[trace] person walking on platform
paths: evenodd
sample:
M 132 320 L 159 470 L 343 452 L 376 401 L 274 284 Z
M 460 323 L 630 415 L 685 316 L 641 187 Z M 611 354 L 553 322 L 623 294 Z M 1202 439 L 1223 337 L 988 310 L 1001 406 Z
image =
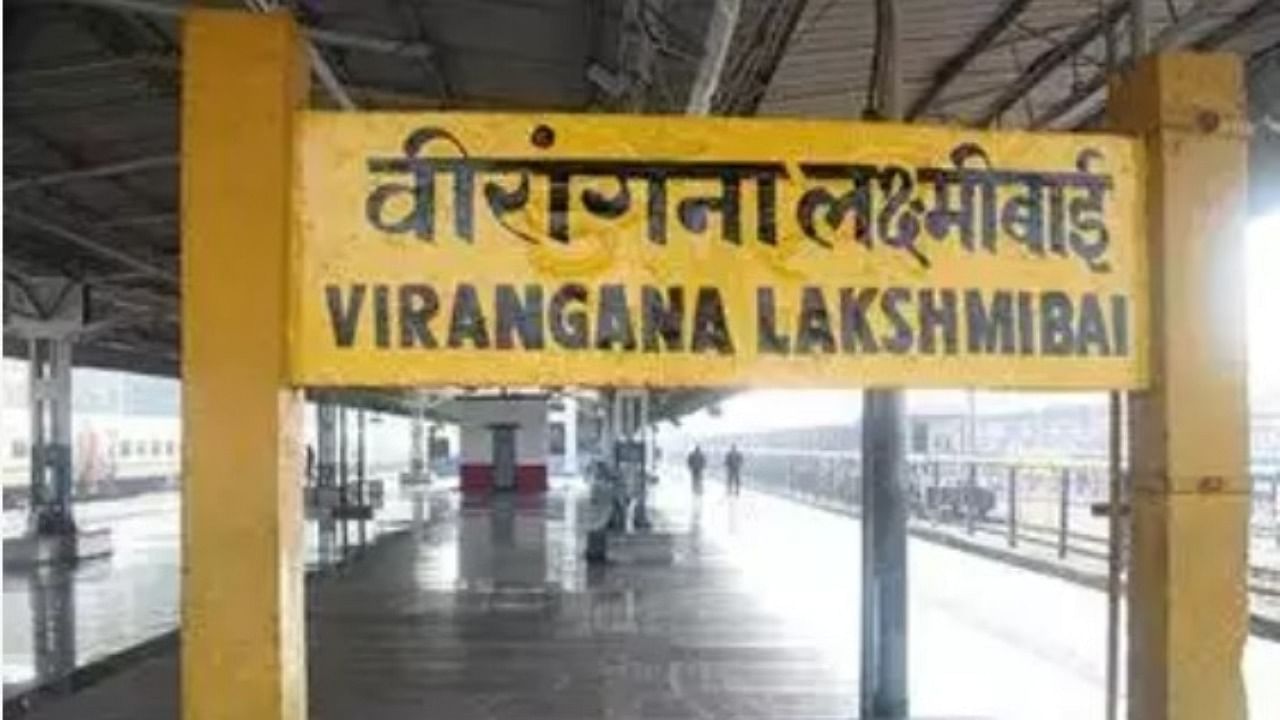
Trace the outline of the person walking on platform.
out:
M 703 474 L 706 464 L 706 459 L 700 447 L 696 445 L 687 458 L 687 465 L 690 471 L 693 493 L 697 496 L 701 496 L 703 488 Z
M 727 475 L 727 489 L 729 494 L 735 496 L 740 495 L 741 485 L 741 471 L 743 463 L 743 457 L 735 443 L 726 455 L 725 460 L 725 464 Z

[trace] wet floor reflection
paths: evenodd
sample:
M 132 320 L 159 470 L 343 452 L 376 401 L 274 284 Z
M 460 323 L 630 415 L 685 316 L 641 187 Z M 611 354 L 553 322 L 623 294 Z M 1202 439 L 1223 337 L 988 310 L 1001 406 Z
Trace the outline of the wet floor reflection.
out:
M 309 602 L 310 718 L 320 720 L 356 717 L 457 719 L 600 717 L 848 718 L 857 704 L 859 526 L 854 519 L 747 492 L 730 500 L 713 483 L 701 499 L 665 483 L 654 494 L 656 533 L 673 536 L 675 555 L 665 562 L 621 562 L 592 566 L 581 560 L 594 508 L 580 482 L 541 496 L 502 495 L 465 499 L 448 492 L 430 497 L 429 521 L 383 543 L 341 572 L 327 574 L 312 584 Z M 1097 717 L 1101 706 L 1102 593 L 915 540 L 911 544 L 911 692 L 914 712 L 921 717 L 1062 718 Z M 1270 717 L 1277 708 L 1256 690 L 1276 662 L 1280 646 L 1252 640 L 1245 657 L 1255 716 Z
M 722 547 L 703 547 L 701 514 L 686 505 L 656 513 L 657 533 L 675 536 L 676 554 L 666 560 L 589 565 L 582 560 L 590 517 L 597 517 L 584 487 L 576 482 L 543 496 L 497 495 L 462 499 L 452 512 L 415 536 L 391 541 L 349 576 L 317 595 L 311 663 L 313 718 L 342 718 L 357 714 L 408 717 L 427 710 L 449 718 L 669 717 L 834 717 L 851 707 L 849 689 L 831 685 L 814 652 L 787 636 L 779 619 L 763 612 L 742 587 L 738 571 L 725 565 Z M 414 582 L 403 582 L 407 565 Z
M 65 568 L 54 566 L 42 566 L 16 574 L 14 582 L 25 583 L 31 619 L 31 663 L 34 677 L 55 679 L 66 678 L 76 666 L 76 590 L 73 573 Z
M 33 653 L 37 677 L 62 678 L 68 676 L 76 664 L 75 618 L 76 614 L 75 587 L 71 573 L 59 567 L 42 567 L 30 572 L 30 593 L 33 621 Z
M 33 685 L 57 680 L 80 664 L 119 652 L 171 630 L 177 624 L 179 563 L 177 493 L 158 493 L 147 496 L 77 505 L 82 527 L 112 527 L 113 553 L 110 557 L 85 561 L 71 568 L 48 567 L 21 571 L 6 570 L 4 577 L 4 684 L 6 697 Z M 8 522 L 22 513 L 10 511 L 6 512 L 6 536 L 20 532 Z
M 1064 718 L 1099 717 L 1104 706 L 1106 596 L 1097 590 L 919 540 L 909 543 L 910 692 L 913 712 L 925 717 Z M 783 619 L 787 636 L 820 652 L 829 681 L 855 689 L 858 681 L 860 524 L 853 518 L 750 492 L 734 501 L 712 484 L 697 514 L 706 546 L 724 551 L 753 601 L 771 615 Z M 1252 636 L 1247 643 L 1243 666 L 1253 717 L 1280 717 L 1280 687 L 1270 680 L 1280 669 L 1280 643 Z M 666 496 L 666 501 L 682 502 L 677 491 Z
M 180 610 L 180 493 L 160 492 L 126 498 L 77 503 L 76 512 L 82 527 L 111 527 L 113 552 L 110 557 L 83 562 L 72 568 L 47 567 L 37 571 L 6 571 L 4 575 L 4 693 L 6 698 L 36 685 L 50 685 L 81 665 L 97 661 L 167 634 L 177 627 Z M 344 539 L 342 523 L 309 521 L 305 526 L 308 568 L 313 570 L 337 566 L 386 533 L 407 527 L 412 517 L 412 499 L 393 482 L 389 484 L 386 504 L 373 522 L 348 521 Z M 25 525 L 24 511 L 5 511 L 5 536 L 19 535 Z M 448 491 L 440 489 L 422 493 L 428 507 L 448 503 Z

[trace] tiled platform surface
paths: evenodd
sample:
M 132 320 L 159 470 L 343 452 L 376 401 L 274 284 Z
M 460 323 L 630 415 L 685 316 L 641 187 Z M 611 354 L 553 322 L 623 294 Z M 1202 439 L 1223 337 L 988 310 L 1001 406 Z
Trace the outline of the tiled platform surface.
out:
M 311 584 L 310 718 L 739 718 L 849 718 L 856 708 L 858 523 L 852 519 L 749 492 L 735 501 L 713 493 L 696 505 L 674 487 L 662 488 L 660 523 L 678 536 L 674 563 L 588 568 L 581 559 L 582 527 L 589 510 L 582 493 L 564 489 L 522 504 L 508 498 L 472 507 L 456 507 L 421 534 L 388 538 L 340 575 L 329 575 Z M 911 687 L 914 717 L 1086 718 L 1102 716 L 1104 599 L 1096 591 L 938 546 L 911 542 Z M 176 718 L 177 664 L 169 655 L 145 662 L 74 696 L 42 705 L 29 718 Z M 1251 639 L 1245 664 L 1254 717 L 1280 717 L 1280 698 L 1272 681 L 1280 667 L 1280 646 Z
M 180 494 L 171 490 L 128 497 L 77 503 L 75 509 L 81 528 L 110 528 L 113 551 L 109 557 L 88 561 L 71 568 L 47 567 L 41 570 L 6 570 L 4 577 L 4 700 L 60 678 L 74 670 L 97 672 L 97 664 L 114 664 L 119 654 L 132 654 L 141 646 L 164 642 L 178 625 L 180 560 Z M 413 492 L 391 483 L 391 491 L 377 521 L 366 526 L 365 538 L 370 541 L 409 522 L 413 516 Z M 338 529 L 323 534 L 315 521 L 306 523 L 308 569 L 322 570 L 342 555 Z M 27 522 L 24 511 L 4 511 L 4 532 L 6 539 L 22 533 Z M 35 651 L 36 637 L 54 633 L 62 638 L 43 656 Z M 441 487 L 423 494 L 425 503 L 435 506 L 437 497 L 453 494 L 446 489 L 455 478 L 442 478 Z M 350 523 L 348 538 L 351 547 L 358 545 L 358 523 Z
M 311 588 L 310 628 L 311 718 L 389 718 L 828 717 L 847 716 L 856 688 L 833 680 L 814 648 L 788 637 L 783 619 L 758 607 L 723 554 L 688 531 L 687 517 L 659 516 L 680 535 L 674 564 L 611 566 L 595 572 L 582 561 L 581 519 L 590 513 L 584 493 L 563 490 L 542 498 L 504 498 L 475 507 L 461 507 L 418 537 L 408 533 L 386 540 L 343 574 L 320 578 Z M 152 660 L 75 696 L 44 705 L 28 717 L 176 718 L 176 665 L 169 657 Z
M 38 633 L 55 632 L 51 626 L 63 620 L 55 614 L 42 614 L 43 603 L 66 604 L 75 621 L 67 640 L 72 657 L 48 658 L 43 671 L 65 672 L 75 666 L 94 661 L 173 630 L 177 623 L 178 601 L 180 496 L 172 491 L 76 505 L 81 527 L 111 528 L 113 551 L 111 557 L 89 561 L 70 569 L 48 568 L 39 575 L 31 571 L 6 571 L 4 575 L 4 698 L 50 678 L 41 676 L 33 646 Z M 26 521 L 23 512 L 5 511 L 5 537 L 20 533 Z M 52 596 L 41 599 L 39 592 Z

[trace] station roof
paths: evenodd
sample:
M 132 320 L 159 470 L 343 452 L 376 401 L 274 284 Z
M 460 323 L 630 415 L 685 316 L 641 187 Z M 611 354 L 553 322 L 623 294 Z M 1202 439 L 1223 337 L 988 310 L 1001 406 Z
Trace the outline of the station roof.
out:
M 291 3 L 333 81 L 312 83 L 314 106 L 374 109 L 505 109 L 858 117 L 866 106 L 875 47 L 875 3 L 865 0 L 461 0 L 301 0 Z M 178 371 L 178 108 L 181 46 L 178 28 L 182 4 L 174 0 L 12 0 L 4 5 L 4 251 L 6 295 L 26 278 L 56 274 L 82 279 L 92 287 L 93 315 L 121 320 L 77 345 L 76 364 L 176 375 Z M 903 86 L 908 118 L 968 125 L 1067 129 L 1098 124 L 1103 106 L 1109 35 L 1116 60 L 1128 56 L 1128 0 L 1102 3 L 1063 0 L 899 0 Z M 1265 186 L 1280 188 L 1280 0 L 1148 0 L 1147 11 L 1152 48 L 1226 49 L 1248 57 L 1256 126 L 1254 166 L 1275 174 Z M 656 400 L 659 415 L 675 416 L 696 409 L 713 396 L 686 392 L 665 394 Z M 263 10 L 270 0 L 246 0 L 229 6 Z M 5 354 L 25 354 L 21 344 L 6 335 Z M 722 64 L 714 50 L 728 43 Z

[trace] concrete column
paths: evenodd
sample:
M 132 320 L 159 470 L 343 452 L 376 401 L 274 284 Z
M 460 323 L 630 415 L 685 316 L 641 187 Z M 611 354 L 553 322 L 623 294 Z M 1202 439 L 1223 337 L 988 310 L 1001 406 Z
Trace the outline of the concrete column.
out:
M 30 497 L 28 523 L 30 532 L 44 536 L 73 536 L 76 531 L 72 507 L 72 475 L 71 340 L 66 337 L 51 337 L 37 336 L 30 339 L 29 386 L 30 436 Z
M 1057 554 L 1059 559 L 1065 559 L 1068 553 L 1068 544 L 1070 528 L 1070 509 L 1071 475 L 1070 468 L 1061 468 L 1059 479 L 1058 536 Z
M 632 526 L 636 529 L 647 529 L 651 526 L 647 508 L 648 485 L 647 472 L 651 450 L 647 441 L 647 435 L 649 404 L 648 389 L 623 389 L 614 392 L 612 407 L 613 446 L 610 450 L 629 499 L 634 500 Z M 617 446 L 624 442 L 631 443 L 641 443 L 643 447 L 643 457 L 639 462 L 632 460 L 617 462 L 618 451 Z
M 357 413 L 356 466 L 356 483 L 357 491 L 355 496 L 357 504 L 362 508 L 358 524 L 358 544 L 363 548 L 367 541 L 366 522 L 362 507 L 371 505 L 367 489 L 367 447 L 366 443 L 367 425 L 367 412 L 360 408 Z
M 331 488 L 337 486 L 338 443 L 337 438 L 337 406 L 329 401 L 321 398 L 315 405 L 317 424 L 316 454 L 317 488 Z
M 616 434 L 614 406 L 615 396 L 615 390 L 605 389 L 601 391 L 599 402 L 599 409 L 601 418 L 600 449 L 604 463 L 611 468 L 614 466 L 613 450 Z
M 417 481 L 420 481 L 427 476 L 428 460 L 429 449 L 427 443 L 424 412 L 420 406 L 414 410 L 410 425 L 411 439 L 409 475 Z
M 335 513 L 339 528 L 341 547 L 340 559 L 345 560 L 349 547 L 348 518 L 347 518 L 350 469 L 350 459 L 349 428 L 347 408 L 339 404 L 336 408 L 337 422 L 338 454 L 337 476 L 337 500 L 336 507 L 329 509 L 330 514 Z
M 315 404 L 316 418 L 316 483 L 312 489 L 310 512 L 314 522 L 318 552 L 322 562 L 330 562 L 337 557 L 338 537 L 333 510 L 337 505 L 336 494 L 339 490 L 339 461 L 338 406 L 331 400 L 322 395 Z
M 367 415 L 365 409 L 359 409 L 357 412 L 357 445 L 356 472 L 357 482 L 363 486 L 367 478 L 367 448 L 366 444 L 367 424 Z M 363 496 L 360 501 L 363 502 Z
M 295 111 L 306 103 L 308 74 L 305 47 L 296 24 L 287 13 L 256 14 L 193 8 L 185 16 L 182 47 L 182 353 L 184 458 L 181 689 L 182 716 L 186 720 L 302 720 L 307 716 L 301 488 L 298 466 L 303 458 L 300 393 L 288 387 L 287 300 L 289 233 L 296 211 L 291 197 Z
M 1177 53 L 1144 58 L 1110 89 L 1111 122 L 1144 140 L 1146 155 L 1145 217 L 1151 293 L 1150 388 L 1132 395 L 1129 441 L 1132 482 L 1133 531 L 1128 592 L 1129 718 L 1149 718 L 1242 720 L 1246 715 L 1241 663 L 1247 628 L 1246 560 L 1250 482 L 1247 470 L 1246 328 L 1243 273 L 1246 208 L 1247 132 L 1241 62 L 1237 55 Z
M 578 411 L 578 399 L 567 394 L 564 398 L 564 461 L 565 471 L 570 474 L 576 474 L 578 469 L 577 445 L 578 446 L 577 434 L 579 418 Z
M 1007 509 L 1007 545 L 1012 548 L 1017 546 L 1017 508 L 1018 504 L 1017 495 L 1017 465 L 1011 465 L 1007 471 L 1007 497 L 1006 501 Z

